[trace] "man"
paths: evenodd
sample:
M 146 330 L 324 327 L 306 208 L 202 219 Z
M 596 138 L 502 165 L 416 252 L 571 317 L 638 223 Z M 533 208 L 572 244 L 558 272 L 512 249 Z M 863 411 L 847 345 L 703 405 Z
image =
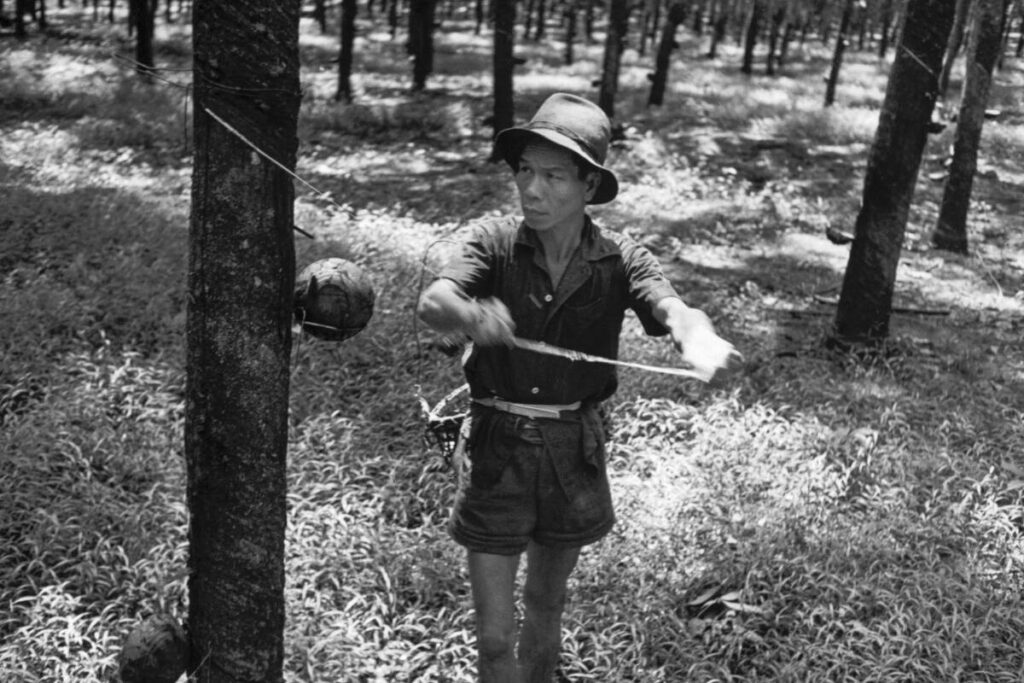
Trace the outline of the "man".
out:
M 481 227 L 422 296 L 417 311 L 423 321 L 441 333 L 467 335 L 475 342 L 464 366 L 473 401 L 466 447 L 469 473 L 460 483 L 449 526 L 452 537 L 467 548 L 470 579 L 476 614 L 480 680 L 486 683 L 547 683 L 557 664 L 567 580 L 583 548 L 609 532 L 614 519 L 605 466 L 604 431 L 597 407 L 616 390 L 616 373 L 611 365 L 574 361 L 521 348 L 517 339 L 541 341 L 593 355 L 615 358 L 625 308 L 633 309 L 649 335 L 669 335 L 682 357 L 703 380 L 712 380 L 742 361 L 733 346 L 718 336 L 705 314 L 686 306 L 663 275 L 655 256 L 626 237 L 599 229 L 587 215 L 586 205 L 611 201 L 618 192 L 618 179 L 604 164 L 610 138 L 610 123 L 598 106 L 569 94 L 555 94 L 545 101 L 529 124 L 501 131 L 494 144 L 514 171 L 524 220 L 503 219 Z M 523 623 L 516 652 L 515 586 L 519 559 L 527 554 Z

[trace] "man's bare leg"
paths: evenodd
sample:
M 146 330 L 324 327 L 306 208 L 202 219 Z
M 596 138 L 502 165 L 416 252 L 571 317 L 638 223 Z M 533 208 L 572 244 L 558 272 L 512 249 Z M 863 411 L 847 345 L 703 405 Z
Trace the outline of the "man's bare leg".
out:
M 561 634 L 561 619 L 566 601 L 567 581 L 578 560 L 581 548 L 555 549 L 531 543 L 527 552 L 527 578 L 523 596 L 525 615 L 519 643 L 518 659 L 521 679 L 521 683 L 550 683 L 559 659 Z
M 516 630 L 515 605 L 515 583 L 519 560 L 519 554 L 510 556 L 470 552 L 468 558 L 469 570 L 476 620 L 478 660 L 478 680 L 482 683 L 517 683 L 515 652 Z

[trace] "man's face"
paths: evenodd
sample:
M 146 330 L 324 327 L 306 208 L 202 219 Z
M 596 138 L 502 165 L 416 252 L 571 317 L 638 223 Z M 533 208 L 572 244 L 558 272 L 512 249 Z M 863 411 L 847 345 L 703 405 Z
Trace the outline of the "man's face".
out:
M 569 152 L 557 146 L 540 143 L 531 143 L 526 146 L 521 154 L 515 178 L 526 223 L 533 229 L 541 232 L 556 229 L 563 226 L 569 229 L 581 227 L 586 203 L 596 190 L 600 177 L 597 173 L 588 174 L 587 179 L 580 179 L 578 168 Z

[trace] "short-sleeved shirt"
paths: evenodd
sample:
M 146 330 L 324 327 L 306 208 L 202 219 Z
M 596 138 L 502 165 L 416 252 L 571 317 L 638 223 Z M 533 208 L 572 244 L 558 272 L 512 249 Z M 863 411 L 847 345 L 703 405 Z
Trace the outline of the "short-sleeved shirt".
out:
M 542 245 L 535 231 L 512 217 L 481 225 L 439 276 L 451 280 L 472 298 L 497 297 L 510 309 L 517 336 L 607 358 L 617 358 L 620 334 L 626 308 L 635 311 L 646 333 L 657 336 L 669 332 L 653 317 L 654 304 L 665 297 L 678 296 L 653 254 L 627 236 L 601 229 L 587 216 L 580 245 L 574 253 L 556 289 L 553 285 L 546 264 Z M 612 395 L 618 384 L 613 365 L 572 360 L 504 346 L 476 347 L 464 365 L 473 398 L 496 397 L 510 401 L 539 404 L 560 404 L 601 401 Z

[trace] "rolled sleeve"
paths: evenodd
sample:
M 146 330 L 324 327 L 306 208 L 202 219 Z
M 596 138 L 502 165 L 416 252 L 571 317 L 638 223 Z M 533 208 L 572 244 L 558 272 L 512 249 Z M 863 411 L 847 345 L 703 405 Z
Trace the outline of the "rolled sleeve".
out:
M 670 332 L 654 316 L 653 311 L 656 303 L 667 297 L 679 298 L 679 294 L 665 276 L 662 267 L 654 255 L 649 250 L 631 241 L 622 245 L 623 263 L 628 283 L 629 306 L 637 315 L 646 333 L 652 336 L 662 336 Z

